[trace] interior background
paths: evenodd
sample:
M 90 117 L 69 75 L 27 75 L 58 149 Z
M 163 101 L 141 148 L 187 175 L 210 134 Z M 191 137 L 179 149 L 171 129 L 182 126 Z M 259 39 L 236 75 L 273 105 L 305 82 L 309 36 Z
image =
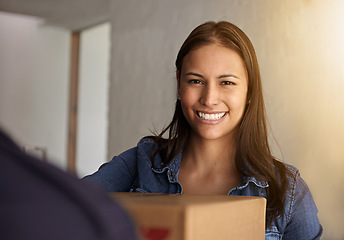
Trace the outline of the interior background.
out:
M 88 47 L 82 54 L 89 54 L 81 65 L 85 72 L 81 77 L 80 96 L 80 115 L 78 137 L 78 171 L 80 176 L 93 172 L 103 162 L 136 144 L 141 137 L 150 134 L 150 130 L 159 130 L 171 120 L 176 94 L 176 87 L 174 61 L 181 44 L 192 29 L 206 20 L 228 20 L 239 26 L 251 39 L 256 50 L 261 69 L 265 100 L 272 133 L 271 142 L 274 154 L 283 161 L 297 167 L 308 184 L 319 209 L 319 216 L 325 230 L 323 239 L 344 239 L 344 207 L 342 203 L 344 199 L 344 126 L 344 69 L 342 64 L 344 53 L 344 17 L 342 13 L 344 2 L 339 0 L 322 1 L 318 0 L 280 1 L 219 0 L 215 1 L 199 0 L 179 1 L 129 0 L 124 1 L 110 0 L 109 5 L 109 22 L 85 31 Z M 0 124 L 23 145 L 42 145 L 47 147 L 50 161 L 64 169 L 66 160 L 70 31 L 43 24 L 41 19 L 0 12 Z M 94 61 L 96 54 L 100 54 L 99 60 Z M 89 121 L 94 115 L 99 118 Z M 91 129 L 96 133 L 88 133 Z

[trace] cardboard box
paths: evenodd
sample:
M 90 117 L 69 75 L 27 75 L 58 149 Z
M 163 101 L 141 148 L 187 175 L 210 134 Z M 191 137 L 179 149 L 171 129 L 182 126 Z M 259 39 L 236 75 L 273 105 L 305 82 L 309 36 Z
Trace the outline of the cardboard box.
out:
M 212 195 L 181 195 L 129 193 L 110 193 L 110 196 L 119 201 L 131 214 L 136 223 L 142 239 L 147 240 L 216 240 L 229 239 L 242 240 L 254 239 L 256 240 L 265 239 L 265 219 L 266 199 L 259 197 L 240 196 Z

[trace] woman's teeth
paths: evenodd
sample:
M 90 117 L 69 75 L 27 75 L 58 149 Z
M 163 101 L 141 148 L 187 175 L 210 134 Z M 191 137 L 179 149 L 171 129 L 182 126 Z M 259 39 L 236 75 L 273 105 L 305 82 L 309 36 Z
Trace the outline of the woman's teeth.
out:
M 226 112 L 221 113 L 211 114 L 201 112 L 197 112 L 197 115 L 201 118 L 205 120 L 218 120 L 222 118 L 226 113 Z

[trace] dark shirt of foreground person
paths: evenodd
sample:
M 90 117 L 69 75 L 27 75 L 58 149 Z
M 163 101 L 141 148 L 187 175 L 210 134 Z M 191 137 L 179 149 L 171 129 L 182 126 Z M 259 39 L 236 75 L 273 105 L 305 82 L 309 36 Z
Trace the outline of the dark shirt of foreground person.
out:
M 17 145 L 6 135 L 0 129 L 0 239 L 13 240 L 25 239 L 74 240 L 78 239 L 87 240 L 125 240 L 137 239 L 132 223 L 125 212 L 101 190 L 68 174 L 50 165 L 23 153 Z

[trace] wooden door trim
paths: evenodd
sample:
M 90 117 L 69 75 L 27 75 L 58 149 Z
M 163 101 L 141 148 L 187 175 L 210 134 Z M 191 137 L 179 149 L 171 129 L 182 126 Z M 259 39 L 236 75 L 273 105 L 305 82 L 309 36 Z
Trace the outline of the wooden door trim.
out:
M 72 174 L 76 176 L 76 153 L 77 131 L 78 107 L 78 94 L 79 72 L 79 67 L 80 45 L 80 32 L 71 32 L 71 40 L 70 63 L 70 71 L 69 94 L 69 105 L 68 128 L 68 141 L 67 164 L 67 171 Z

